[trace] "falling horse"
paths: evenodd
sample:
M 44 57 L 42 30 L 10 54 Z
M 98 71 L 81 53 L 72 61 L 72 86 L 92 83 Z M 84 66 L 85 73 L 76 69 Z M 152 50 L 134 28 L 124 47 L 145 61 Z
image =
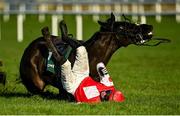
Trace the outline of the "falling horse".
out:
M 88 52 L 89 61 L 90 67 L 90 74 L 93 78 L 94 80 L 99 81 L 98 75 L 96 69 L 96 64 L 100 62 L 104 62 L 105 66 L 108 63 L 113 54 L 114 53 L 121 47 L 125 47 L 131 44 L 140 45 L 141 45 L 150 40 L 151 40 L 152 36 L 152 32 L 153 28 L 152 25 L 142 24 L 135 24 L 130 22 L 126 20 L 121 22 L 115 21 L 115 17 L 112 13 L 111 16 L 108 20 L 104 22 L 98 21 L 100 25 L 100 30 L 93 35 L 90 39 L 82 43 L 86 48 Z M 50 73 L 46 71 L 46 63 L 48 55 L 49 52 L 47 47 L 47 43 L 44 38 L 45 37 L 40 37 L 32 42 L 25 50 L 20 63 L 20 76 L 22 80 L 23 83 L 29 92 L 36 94 L 42 93 L 46 85 L 51 85 L 59 89 L 60 93 L 63 97 L 67 97 L 68 93 L 65 92 L 59 80 L 55 74 Z M 72 62 L 74 62 L 75 56 L 75 50 L 73 51 L 72 49 L 69 59 Z M 60 38 L 56 36 L 51 36 L 51 40 L 55 43 L 55 41 L 60 40 Z

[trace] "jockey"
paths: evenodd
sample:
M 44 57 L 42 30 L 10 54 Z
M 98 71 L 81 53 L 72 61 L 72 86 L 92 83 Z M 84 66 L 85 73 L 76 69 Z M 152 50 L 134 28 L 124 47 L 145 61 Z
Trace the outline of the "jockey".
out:
M 89 65 L 88 54 L 85 47 L 81 45 L 81 43 L 75 40 L 68 37 L 67 35 L 67 31 L 65 23 L 61 22 L 61 29 L 63 34 L 62 38 L 64 42 L 65 42 L 69 45 L 75 50 L 76 50 L 76 54 L 75 61 L 73 67 L 71 67 L 71 63 L 65 55 L 68 55 L 63 51 L 67 48 L 63 48 L 61 49 L 56 51 L 52 42 L 49 38 L 50 38 L 50 34 L 48 28 L 46 28 L 42 29 L 42 33 L 47 42 L 48 46 L 52 51 L 52 52 L 55 57 L 56 61 L 64 61 L 58 64 L 62 65 L 61 66 L 61 81 L 64 89 L 75 97 L 76 102 L 89 102 L 87 103 L 106 101 L 112 101 L 121 102 L 125 99 L 122 93 L 121 92 L 116 90 L 110 76 L 109 75 L 104 64 L 101 62 L 97 64 L 97 70 L 100 78 L 100 82 L 94 81 L 91 76 L 90 78 L 89 71 Z
M 71 69 L 71 64 L 69 60 L 66 60 L 64 64 L 62 64 L 61 69 L 61 81 L 64 89 L 68 92 L 72 94 L 77 102 L 89 102 L 87 103 L 106 101 L 112 101 L 121 102 L 125 99 L 122 93 L 121 92 L 116 90 L 110 76 L 109 75 L 104 64 L 101 62 L 97 64 L 97 70 L 100 78 L 100 82 L 94 81 L 89 75 L 89 66 L 88 55 L 85 47 L 83 46 L 79 46 L 78 48 L 77 46 L 76 52 L 77 52 L 75 61 L 73 66 Z

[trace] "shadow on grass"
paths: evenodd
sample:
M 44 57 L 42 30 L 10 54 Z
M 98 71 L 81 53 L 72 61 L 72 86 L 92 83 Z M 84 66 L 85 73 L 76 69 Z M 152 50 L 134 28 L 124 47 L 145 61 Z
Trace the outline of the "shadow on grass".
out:
M 26 98 L 27 96 L 27 98 L 32 96 L 32 95 L 27 93 L 13 92 L 0 92 L 0 96 L 3 97 L 9 98 L 16 97 L 22 97 Z
M 36 95 L 29 93 L 27 93 L 19 92 L 7 90 L 7 88 L 3 90 L 0 90 L 0 97 L 11 98 L 15 97 L 30 98 Z M 40 94 L 35 94 L 44 99 L 53 100 L 60 100 L 69 101 L 68 98 L 64 98 L 63 96 L 60 96 L 60 94 L 56 94 L 52 92 L 47 91 L 45 92 L 44 92 Z

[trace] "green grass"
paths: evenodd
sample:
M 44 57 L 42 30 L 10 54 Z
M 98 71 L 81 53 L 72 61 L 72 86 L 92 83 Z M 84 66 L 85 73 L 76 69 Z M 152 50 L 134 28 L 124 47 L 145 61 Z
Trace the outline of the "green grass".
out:
M 154 26 L 154 32 L 156 36 L 165 37 L 169 38 L 173 41 L 169 44 L 162 44 L 156 47 L 139 47 L 132 45 L 125 48 L 120 48 L 113 56 L 107 67 L 114 81 L 116 88 L 122 91 L 127 99 L 122 103 L 106 102 L 98 104 L 83 104 L 69 103 L 65 101 L 61 101 L 52 97 L 45 98 L 37 95 L 30 96 L 24 86 L 16 81 L 19 75 L 18 69 L 20 59 L 25 48 L 30 42 L 39 36 L 41 36 L 41 29 L 43 26 L 47 26 L 51 27 L 51 18 L 49 15 L 44 23 L 38 23 L 38 17 L 34 15 L 28 15 L 26 20 L 24 23 L 24 40 L 21 44 L 16 42 L 16 17 L 11 14 L 10 21 L 6 23 L 2 21 L 2 16 L 0 16 L 1 31 L 2 37 L 0 41 L 0 58 L 4 63 L 4 67 L 1 69 L 7 72 L 7 83 L 5 87 L 0 84 L 0 114 L 159 114 L 163 115 L 170 114 L 180 114 L 180 61 L 179 63 L 180 57 L 180 24 L 175 23 L 175 17 L 171 16 L 167 17 L 163 17 L 161 23 L 156 23 L 155 18 L 153 17 L 148 17 L 148 22 Z M 88 38 L 97 30 L 99 30 L 98 24 L 92 21 L 90 16 L 84 16 L 84 38 Z M 75 20 L 74 16 L 67 15 L 64 18 L 67 23 L 70 33 L 75 34 Z M 48 85 L 47 90 L 54 92 L 54 94 L 58 94 L 58 90 Z

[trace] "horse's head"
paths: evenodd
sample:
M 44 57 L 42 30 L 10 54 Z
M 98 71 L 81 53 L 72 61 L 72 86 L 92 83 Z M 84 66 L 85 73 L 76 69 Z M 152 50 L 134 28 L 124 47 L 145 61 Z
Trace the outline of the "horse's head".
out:
M 115 21 L 115 17 L 111 12 L 111 17 L 105 22 L 98 21 L 98 22 L 101 26 L 100 31 L 103 32 L 110 32 L 115 33 L 116 36 L 119 44 L 122 46 L 126 46 L 130 44 L 140 45 L 143 44 L 148 41 L 151 40 L 152 36 L 153 25 L 143 24 L 138 24 L 132 23 L 126 18 L 125 17 L 125 21 Z

